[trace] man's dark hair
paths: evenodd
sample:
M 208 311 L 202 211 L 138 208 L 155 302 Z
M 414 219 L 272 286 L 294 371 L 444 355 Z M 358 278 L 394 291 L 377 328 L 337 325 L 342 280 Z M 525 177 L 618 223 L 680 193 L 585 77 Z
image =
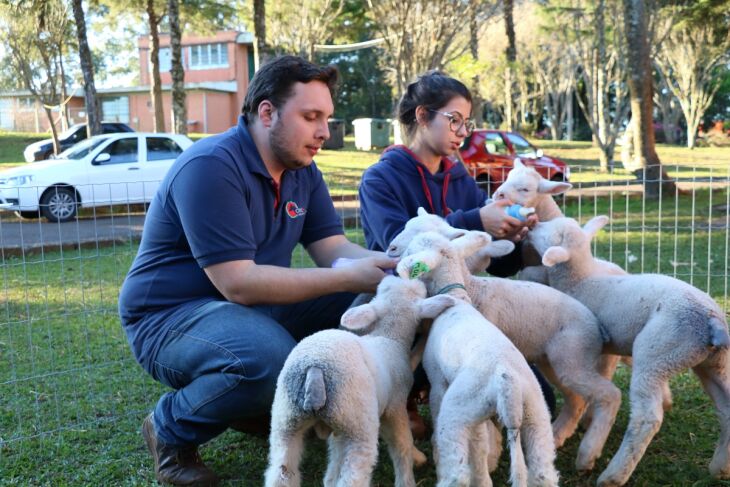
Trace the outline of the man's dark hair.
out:
M 409 84 L 396 109 L 396 117 L 404 129 L 406 137 L 412 137 L 416 130 L 418 123 L 416 119 L 416 110 L 418 106 L 423 106 L 427 109 L 434 110 L 439 110 L 457 96 L 461 96 L 471 103 L 472 97 L 469 90 L 464 84 L 440 71 L 434 70 L 420 75 L 417 80 Z M 429 111 L 426 115 L 429 121 L 435 117 L 435 113 Z M 462 114 L 466 117 L 470 114 Z
M 257 115 L 259 104 L 265 100 L 269 100 L 276 108 L 280 108 L 292 94 L 292 87 L 297 82 L 308 83 L 312 81 L 320 81 L 326 84 L 334 98 L 336 85 L 338 80 L 338 72 L 335 66 L 319 66 L 309 62 L 300 57 L 288 55 L 275 58 L 262 66 L 255 74 L 248 88 L 242 109 L 244 115 Z

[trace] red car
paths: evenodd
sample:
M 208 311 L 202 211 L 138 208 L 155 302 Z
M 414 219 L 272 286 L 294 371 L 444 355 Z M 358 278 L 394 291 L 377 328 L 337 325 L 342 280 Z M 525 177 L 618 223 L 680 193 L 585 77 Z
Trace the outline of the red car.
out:
M 554 157 L 545 156 L 542 150 L 530 144 L 527 140 L 517 133 L 486 129 L 476 129 L 464 142 L 459 150 L 460 155 L 468 170 L 484 190 L 491 194 L 502 183 L 513 166 L 514 159 L 519 158 L 525 164 L 533 167 L 546 179 L 558 181 L 568 181 L 570 170 L 566 163 Z

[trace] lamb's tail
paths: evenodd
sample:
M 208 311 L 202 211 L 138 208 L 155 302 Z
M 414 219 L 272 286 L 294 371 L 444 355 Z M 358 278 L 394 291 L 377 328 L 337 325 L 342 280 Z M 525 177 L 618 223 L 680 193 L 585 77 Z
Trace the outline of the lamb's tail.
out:
M 520 438 L 520 430 L 516 428 L 507 430 L 507 436 L 510 453 L 510 482 L 513 487 L 523 487 L 528 485 L 527 480 L 527 468 Z
M 726 323 L 720 318 L 718 316 L 712 315 L 708 322 L 710 329 L 710 341 L 709 346 L 715 348 L 728 348 L 730 345 L 730 337 L 728 333 L 728 328 Z
M 323 372 L 321 368 L 315 367 L 311 367 L 307 370 L 304 385 L 304 390 L 302 406 L 302 410 L 309 412 L 315 412 L 323 408 L 326 402 L 326 390 Z
M 508 445 L 510 450 L 510 482 L 513 487 L 526 487 L 528 483 L 527 467 L 522 446 L 520 431 L 523 419 L 523 397 L 519 382 L 513 375 L 513 371 L 498 367 L 497 371 L 499 384 L 498 388 L 497 411 L 498 416 L 507 430 Z

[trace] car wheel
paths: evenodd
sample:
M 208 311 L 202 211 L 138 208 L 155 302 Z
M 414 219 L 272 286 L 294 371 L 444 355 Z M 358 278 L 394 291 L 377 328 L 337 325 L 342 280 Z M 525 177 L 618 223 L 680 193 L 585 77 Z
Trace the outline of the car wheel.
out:
M 50 187 L 43 195 L 40 200 L 41 212 L 46 219 L 51 222 L 66 222 L 74 219 L 77 213 L 78 204 L 75 192 L 73 189 L 65 187 Z
M 16 211 L 15 214 L 19 217 L 23 219 L 36 219 L 40 217 L 40 215 L 39 211 Z

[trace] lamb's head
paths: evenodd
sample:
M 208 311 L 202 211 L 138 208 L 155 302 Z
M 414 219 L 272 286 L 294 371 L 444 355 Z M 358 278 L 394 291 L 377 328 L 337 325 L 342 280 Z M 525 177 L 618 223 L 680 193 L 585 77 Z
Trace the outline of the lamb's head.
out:
M 610 220 L 607 216 L 600 215 L 593 218 L 585 224 L 583 229 L 575 219 L 563 217 L 539 223 L 528 234 L 528 241 L 541 256 L 543 265 L 550 267 L 570 260 L 577 255 L 591 255 L 590 243 L 593 238 Z
M 404 253 L 397 267 L 397 273 L 405 279 L 422 279 L 426 284 L 430 295 L 438 294 L 440 289 L 447 285 L 454 284 L 464 285 L 467 279 L 468 273 L 464 260 L 492 244 L 491 237 L 486 232 L 466 231 L 464 235 L 453 240 L 449 240 L 445 237 L 435 232 L 428 232 L 417 235 L 411 242 Z
M 466 231 L 452 227 L 441 217 L 433 214 L 429 214 L 424 208 L 419 207 L 417 211 L 417 215 L 409 220 L 402 231 L 392 240 L 386 252 L 389 257 L 400 257 L 416 235 L 427 232 L 435 232 L 441 234 L 450 240 L 464 235 Z
M 418 326 L 423 319 L 433 319 L 457 302 L 451 296 L 441 295 L 428 298 L 425 285 L 420 280 L 407 280 L 392 276 L 386 276 L 378 286 L 376 295 L 370 303 L 351 308 L 342 315 L 341 322 L 341 327 L 359 335 L 368 334 L 388 337 L 403 343 L 405 347 L 410 347 L 413 342 Z
M 493 195 L 494 199 L 508 199 L 513 203 L 528 207 L 536 207 L 542 195 L 555 195 L 563 193 L 573 187 L 570 183 L 545 180 L 533 167 L 525 166 L 519 159 L 515 159 L 513 169 L 509 172 L 507 177 Z

